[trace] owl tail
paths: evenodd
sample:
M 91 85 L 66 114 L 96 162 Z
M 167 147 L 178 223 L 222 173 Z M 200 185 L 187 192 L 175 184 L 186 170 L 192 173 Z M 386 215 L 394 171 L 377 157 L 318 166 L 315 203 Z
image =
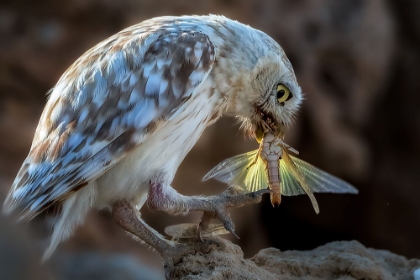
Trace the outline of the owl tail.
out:
M 92 206 L 95 196 L 95 190 L 93 185 L 89 185 L 68 197 L 66 199 L 62 204 L 62 211 L 60 215 L 57 219 L 54 225 L 53 233 L 51 237 L 51 241 L 49 246 L 45 252 L 42 259 L 43 262 L 49 259 L 61 241 L 63 241 L 72 235 L 74 228 L 79 225 L 82 224 L 85 219 L 86 215 L 88 211 Z

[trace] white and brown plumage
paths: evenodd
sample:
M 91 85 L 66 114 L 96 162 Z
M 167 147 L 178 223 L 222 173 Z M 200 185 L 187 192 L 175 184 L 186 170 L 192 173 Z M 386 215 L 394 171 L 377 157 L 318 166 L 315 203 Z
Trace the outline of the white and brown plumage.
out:
M 18 213 L 22 219 L 31 219 L 44 210 L 58 203 L 62 203 L 62 211 L 55 224 L 52 240 L 46 256 L 52 253 L 60 241 L 68 237 L 75 226 L 82 223 L 87 212 L 92 208 L 112 208 L 115 221 L 126 230 L 136 235 L 163 254 L 168 254 L 175 245 L 166 240 L 141 220 L 137 212 L 147 201 L 150 208 L 176 214 L 191 211 L 205 211 L 200 227 L 206 227 L 210 218 L 215 216 L 222 220 L 229 231 L 233 232 L 233 225 L 225 208 L 259 200 L 262 192 L 233 199 L 225 195 L 207 198 L 181 196 L 170 186 L 178 166 L 197 141 L 206 127 L 214 122 L 223 114 L 239 116 L 247 130 L 255 134 L 269 123 L 273 129 L 281 129 L 289 122 L 299 106 L 302 96 L 290 63 L 279 45 L 265 33 L 224 17 L 211 15 L 206 16 L 162 17 L 148 20 L 128 28 L 98 44 L 79 58 L 62 76 L 52 91 L 42 115 L 28 156 L 22 165 L 4 205 L 4 211 Z M 277 84 L 285 85 L 293 95 L 289 101 L 278 103 Z

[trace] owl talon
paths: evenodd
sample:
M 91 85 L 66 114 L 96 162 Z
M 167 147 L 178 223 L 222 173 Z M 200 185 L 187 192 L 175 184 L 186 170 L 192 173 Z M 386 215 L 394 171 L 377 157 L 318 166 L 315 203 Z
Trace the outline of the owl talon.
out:
M 205 200 L 210 203 L 208 207 L 212 210 L 205 209 L 202 217 L 197 228 L 197 233 L 199 240 L 203 241 L 202 232 L 206 231 L 212 219 L 216 218 L 222 222 L 226 230 L 228 231 L 238 239 L 240 238 L 235 231 L 235 226 L 232 220 L 231 220 L 229 212 L 226 210 L 230 207 L 238 208 L 251 203 L 258 203 L 262 200 L 262 195 L 267 193 L 271 193 L 272 191 L 268 189 L 264 189 L 255 192 L 238 194 L 233 195 L 229 189 L 218 196 L 214 196 Z
M 202 233 L 206 231 L 208 228 L 212 219 L 216 216 L 215 215 L 213 212 L 204 211 L 201 219 L 197 227 L 197 233 L 198 239 L 202 242 L 204 242 L 204 240 L 202 237 Z
M 199 240 L 203 241 L 203 234 L 209 227 L 211 220 L 215 218 L 219 219 L 223 224 L 226 230 L 233 234 L 237 238 L 239 238 L 234 229 L 235 228 L 234 224 L 229 215 L 228 208 L 232 207 L 237 208 L 241 207 L 247 204 L 258 203 L 262 200 L 262 194 L 271 193 L 271 190 L 267 189 L 249 193 L 245 193 L 236 188 L 229 188 L 221 194 L 208 197 L 189 197 L 183 196 L 173 191 L 170 186 L 158 183 L 151 183 L 148 195 L 148 204 L 150 209 L 157 211 L 163 211 L 167 213 L 175 215 L 188 212 L 197 211 L 203 211 L 203 215 L 196 229 L 197 236 Z
M 240 239 L 240 238 L 236 233 L 233 228 L 232 230 L 228 230 L 230 231 L 233 236 L 234 234 L 234 237 L 238 238 L 236 239 Z

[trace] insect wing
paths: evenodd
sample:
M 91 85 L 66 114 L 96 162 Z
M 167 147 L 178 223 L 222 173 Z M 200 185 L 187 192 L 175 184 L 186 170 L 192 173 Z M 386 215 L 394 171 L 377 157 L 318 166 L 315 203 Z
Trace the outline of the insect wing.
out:
M 247 191 L 253 192 L 256 191 L 263 189 L 267 189 L 268 187 L 268 178 L 266 172 L 265 165 L 262 159 L 258 155 L 258 158 L 255 163 L 251 166 L 249 166 L 245 169 L 247 170 L 246 175 L 244 179 L 243 185 Z
M 283 158 L 280 162 L 280 172 L 283 186 L 282 187 L 282 194 L 286 196 L 294 196 L 307 193 L 310 198 L 314 208 L 317 213 L 319 212 L 318 205 L 313 193 L 342 193 L 357 194 L 358 190 L 348 183 L 296 157 L 290 156 L 287 151 L 283 153 Z
M 238 155 L 224 160 L 217 165 L 204 176 L 202 180 L 206 180 L 213 178 L 221 182 L 227 183 L 227 184 L 240 187 L 247 191 L 256 191 L 262 189 L 266 189 L 268 186 L 268 180 L 266 175 L 264 163 L 258 154 L 258 150 Z
M 230 183 L 235 178 L 239 176 L 239 174 L 244 173 L 248 164 L 254 159 L 258 151 L 252 151 L 247 153 L 246 153 L 235 156 L 224 160 L 218 164 L 213 168 L 203 177 L 203 181 L 210 180 L 208 179 L 214 178 L 222 182 L 226 183 Z
M 294 162 L 292 158 L 288 153 L 285 148 L 283 151 L 283 157 L 280 161 L 280 175 L 282 182 L 282 194 L 286 196 L 293 196 L 306 193 L 310 199 L 314 209 L 317 214 L 319 213 L 319 207 L 315 197 L 314 198 L 313 192 L 307 181 L 306 182 L 305 174 L 301 173 L 299 168 Z
M 342 193 L 357 194 L 358 190 L 354 187 L 348 183 L 302 160 L 296 157 L 290 156 L 296 166 L 302 175 L 309 186 L 311 186 L 312 191 L 318 193 Z
M 191 239 L 195 239 L 198 237 L 197 232 L 197 224 L 191 223 L 185 223 L 181 224 L 167 226 L 163 231 L 169 236 L 176 240 L 182 238 Z M 229 232 L 225 228 L 223 224 L 217 223 L 213 223 L 208 226 L 208 228 L 200 233 L 202 237 L 208 237 L 212 236 L 228 234 Z

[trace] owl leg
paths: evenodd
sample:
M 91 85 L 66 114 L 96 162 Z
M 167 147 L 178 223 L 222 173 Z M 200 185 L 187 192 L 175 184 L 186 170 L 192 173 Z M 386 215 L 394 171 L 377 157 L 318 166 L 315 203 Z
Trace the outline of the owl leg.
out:
M 200 222 L 197 228 L 198 237 L 202 240 L 201 236 L 201 232 L 207 229 L 212 219 L 217 218 L 223 223 L 224 227 L 236 237 L 239 238 L 235 232 L 234 228 L 234 224 L 231 219 L 228 210 L 231 207 L 238 208 L 247 204 L 260 202 L 263 194 L 272 192 L 267 189 L 249 193 L 238 193 L 233 190 L 235 189 L 229 189 L 219 195 L 211 196 L 207 197 L 195 196 L 190 197 L 181 195 L 177 192 L 169 185 L 157 183 L 152 183 L 149 189 L 148 198 L 148 205 L 152 210 L 165 212 L 174 215 L 191 212 L 192 211 L 202 211 L 204 212 Z
M 210 249 L 214 245 L 220 245 L 216 242 L 209 239 L 207 243 L 195 242 L 197 243 L 185 244 L 177 243 L 166 239 L 156 231 L 145 223 L 140 217 L 140 212 L 123 199 L 114 203 L 112 211 L 112 216 L 115 222 L 126 231 L 136 236 L 157 251 L 161 255 L 164 260 L 164 265 L 167 278 L 170 278 L 169 275 L 174 265 L 175 264 L 181 261 L 183 256 L 196 253 L 197 251 L 204 252 Z

